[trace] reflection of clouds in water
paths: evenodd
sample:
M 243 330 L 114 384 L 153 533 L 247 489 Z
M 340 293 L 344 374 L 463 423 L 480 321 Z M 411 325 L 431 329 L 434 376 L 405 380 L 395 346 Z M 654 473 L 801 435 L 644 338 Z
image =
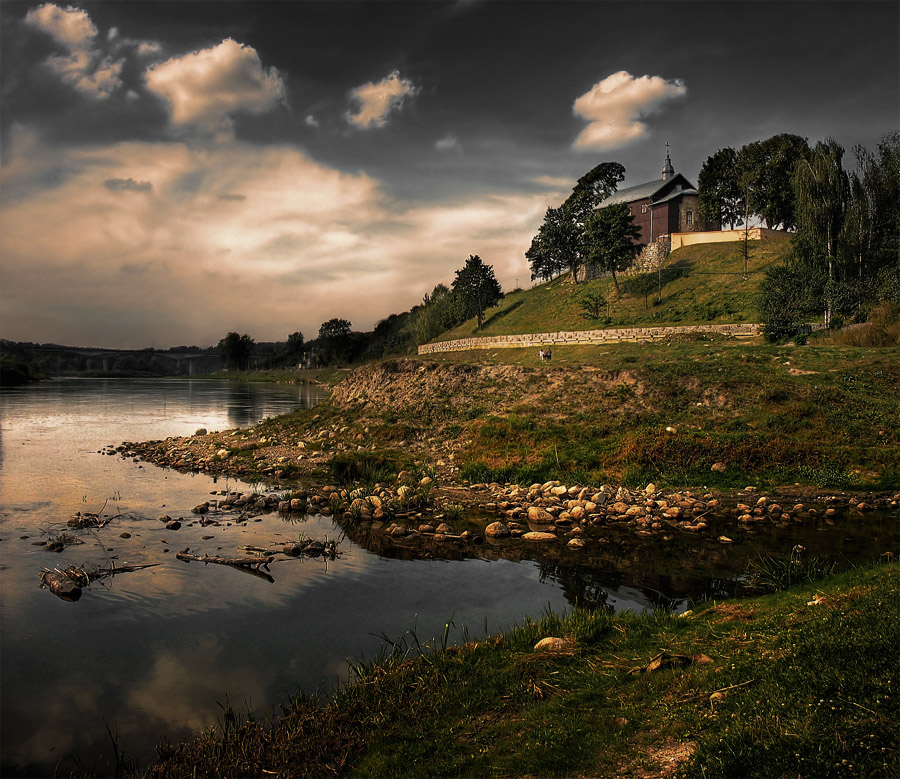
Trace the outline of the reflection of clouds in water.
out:
M 72 723 L 93 721 L 96 717 L 97 700 L 102 690 L 99 683 L 80 678 L 61 681 L 54 686 L 54 694 L 42 699 L 40 716 L 35 718 L 26 735 L 22 734 L 15 748 L 17 755 L 23 762 L 52 763 L 79 747 L 83 741 L 83 733 Z M 4 726 L 19 731 L 13 723 L 6 722 Z M 15 756 L 6 754 L 6 759 Z M 25 717 L 31 719 L 26 712 Z
M 180 728 L 188 728 L 197 732 L 214 723 L 222 712 L 216 701 L 224 703 L 224 697 L 229 690 L 242 690 L 246 700 L 259 710 L 266 709 L 265 684 L 256 670 L 250 667 L 236 665 L 233 657 L 223 661 L 220 646 L 212 635 L 200 635 L 195 638 L 193 643 L 177 653 L 168 648 L 159 649 L 146 676 L 136 680 L 127 694 L 128 704 L 144 717 L 152 718 L 153 722 L 146 723 L 151 729 L 162 732 Z M 232 701 L 237 711 L 244 714 L 243 701 Z

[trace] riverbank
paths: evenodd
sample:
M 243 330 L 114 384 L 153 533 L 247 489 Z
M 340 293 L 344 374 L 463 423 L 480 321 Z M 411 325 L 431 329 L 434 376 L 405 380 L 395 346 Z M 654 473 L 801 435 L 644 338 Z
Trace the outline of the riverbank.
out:
M 505 350 L 446 355 L 434 360 L 401 359 L 369 364 L 349 372 L 334 386 L 330 399 L 313 410 L 266 421 L 252 428 L 129 446 L 128 450 L 159 464 L 251 478 L 331 480 L 334 458 L 379 461 L 395 473 L 406 468 L 439 477 L 440 483 L 464 486 L 474 483 L 529 484 L 556 481 L 586 485 L 615 484 L 642 490 L 649 482 L 672 490 L 733 491 L 746 487 L 892 493 L 900 489 L 900 407 L 895 392 L 900 383 L 900 350 L 891 348 L 786 347 L 719 339 L 610 347 L 563 347 L 555 350 L 553 364 L 542 363 L 530 350 Z
M 423 647 L 413 629 L 397 643 L 389 656 L 356 665 L 357 681 L 326 701 L 301 697 L 289 703 L 273 724 L 227 705 L 220 725 L 188 744 L 162 745 L 152 776 L 485 776 L 574 776 L 681 777 L 776 776 L 889 776 L 900 771 L 896 723 L 900 713 L 897 685 L 900 567 L 895 563 L 857 569 L 830 580 L 812 582 L 781 593 L 735 602 L 698 604 L 691 614 L 680 617 L 663 611 L 643 616 L 582 611 L 527 622 L 509 633 L 455 646 L 441 646 L 440 638 Z

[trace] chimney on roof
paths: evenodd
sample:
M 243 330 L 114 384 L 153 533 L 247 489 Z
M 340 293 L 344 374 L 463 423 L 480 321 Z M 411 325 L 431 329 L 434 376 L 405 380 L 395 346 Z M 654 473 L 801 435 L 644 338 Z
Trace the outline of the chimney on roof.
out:
M 662 172 L 662 180 L 667 180 L 674 176 L 675 172 L 670 159 L 668 150 L 669 148 L 669 144 L 667 141 L 666 146 L 667 150 L 665 162 L 665 165 Z

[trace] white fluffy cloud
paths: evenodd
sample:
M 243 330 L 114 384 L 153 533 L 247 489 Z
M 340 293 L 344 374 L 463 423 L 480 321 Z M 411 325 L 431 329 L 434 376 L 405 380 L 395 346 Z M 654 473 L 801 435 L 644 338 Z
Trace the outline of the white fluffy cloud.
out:
M 47 3 L 28 13 L 24 20 L 26 24 L 49 35 L 61 46 L 67 50 L 67 54 L 50 56 L 45 63 L 47 67 L 64 81 L 83 94 L 98 100 L 109 97 L 121 84 L 123 61 L 104 54 L 97 44 L 98 31 L 85 11 L 69 6 L 64 9 L 52 3 Z
M 353 125 L 359 128 L 381 127 L 386 125 L 390 112 L 401 108 L 406 97 L 414 96 L 417 90 L 412 81 L 400 77 L 399 71 L 394 71 L 377 83 L 371 82 L 355 88 L 350 93 L 350 99 L 356 103 L 356 111 L 347 113 L 347 120 Z
M 53 3 L 47 3 L 31 11 L 25 16 L 25 23 L 50 35 L 59 43 L 70 49 L 87 49 L 91 47 L 98 31 L 85 11 L 69 6 L 63 9 Z
M 658 110 L 665 101 L 684 96 L 688 90 L 681 80 L 666 80 L 657 76 L 635 77 L 625 71 L 620 71 L 607 77 L 593 86 L 591 90 L 577 99 L 573 108 L 574 112 L 590 122 L 576 138 L 573 147 L 578 150 L 607 151 L 622 147 L 645 136 L 647 128 L 641 119 Z
M 147 88 L 170 104 L 172 122 L 181 126 L 190 125 L 205 130 L 221 130 L 231 127 L 231 115 L 237 112 L 263 113 L 285 99 L 285 85 L 276 68 L 265 69 L 255 49 L 228 38 L 214 47 L 173 58 L 149 68 L 145 75 Z

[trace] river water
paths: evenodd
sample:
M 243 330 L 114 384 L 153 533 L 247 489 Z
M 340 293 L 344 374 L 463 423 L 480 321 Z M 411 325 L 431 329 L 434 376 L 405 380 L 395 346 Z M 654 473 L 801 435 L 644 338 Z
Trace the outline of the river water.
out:
M 382 534 L 355 531 L 349 538 L 331 518 L 265 516 L 203 528 L 190 509 L 219 490 L 261 491 L 270 487 L 180 473 L 101 452 L 112 444 L 247 426 L 265 417 L 313 405 L 322 397 L 306 387 L 208 381 L 71 379 L 0 391 L 0 741 L 3 776 L 66 774 L 81 767 L 102 775 L 116 766 L 111 736 L 145 764 L 152 762 L 159 739 L 181 740 L 218 721 L 228 700 L 239 711 L 269 716 L 298 691 L 326 690 L 348 678 L 348 660 L 374 657 L 384 645 L 382 636 L 399 639 L 413 630 L 421 641 L 440 634 L 452 619 L 451 638 L 506 630 L 526 618 L 576 605 L 641 610 L 663 603 L 683 610 L 692 596 L 733 594 L 750 559 L 768 550 L 786 553 L 796 542 L 848 561 L 872 559 L 896 538 L 896 517 L 850 518 L 831 523 L 732 534 L 739 543 L 724 548 L 712 539 L 678 539 L 662 551 L 652 545 L 612 545 L 593 557 L 558 551 L 539 560 L 527 545 L 483 546 L 464 552 L 420 550 L 386 541 Z M 338 559 L 277 559 L 265 579 L 225 566 L 181 562 L 174 555 L 187 547 L 202 554 L 232 556 L 244 545 L 266 546 L 302 537 L 338 541 Z M 77 602 L 65 602 L 39 586 L 41 570 L 86 565 L 154 565 L 93 583 Z M 116 517 L 102 529 L 72 531 L 65 523 L 77 512 L 102 512 Z M 37 545 L 64 532 L 81 540 L 54 554 Z M 160 515 L 185 519 L 180 530 L 167 530 Z

